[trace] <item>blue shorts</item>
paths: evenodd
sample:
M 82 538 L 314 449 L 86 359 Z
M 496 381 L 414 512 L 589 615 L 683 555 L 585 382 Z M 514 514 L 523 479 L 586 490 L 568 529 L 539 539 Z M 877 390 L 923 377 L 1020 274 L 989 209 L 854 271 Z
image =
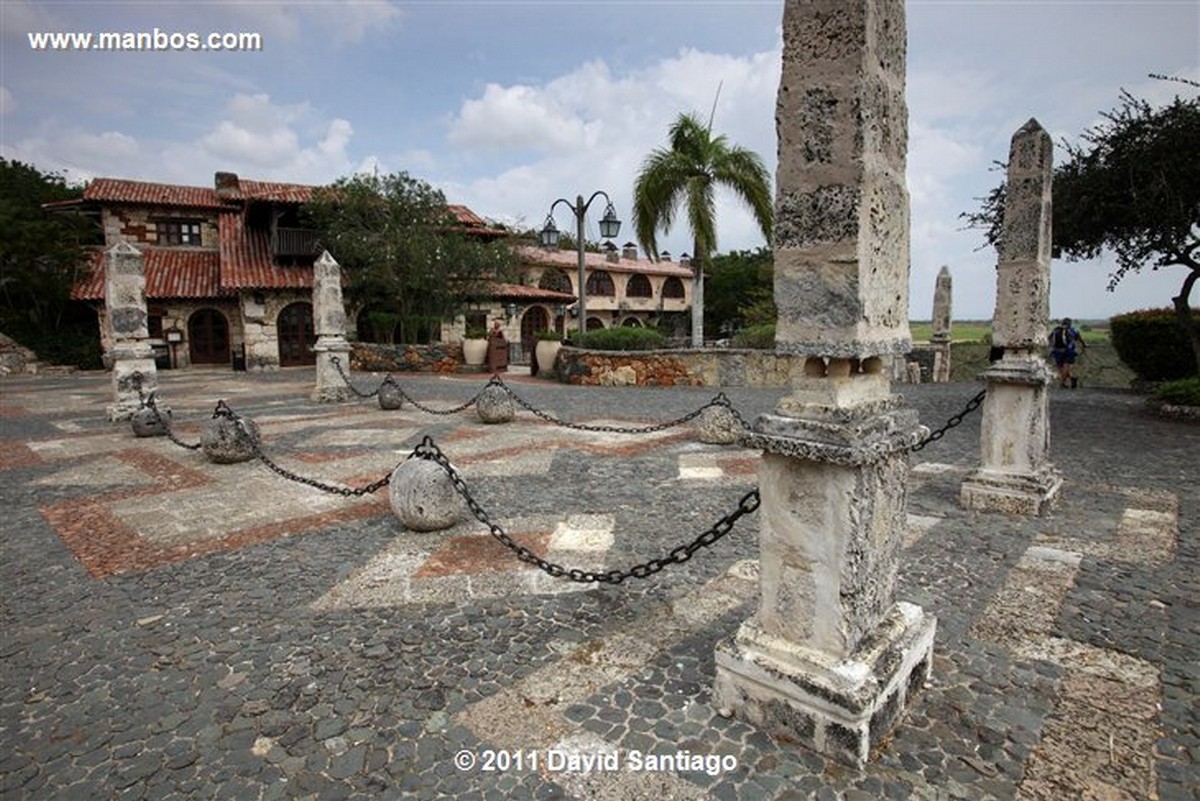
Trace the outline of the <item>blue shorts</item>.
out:
M 1056 365 L 1060 367 L 1064 364 L 1074 364 L 1076 360 L 1076 351 L 1073 347 L 1066 349 L 1052 349 L 1052 356 Z

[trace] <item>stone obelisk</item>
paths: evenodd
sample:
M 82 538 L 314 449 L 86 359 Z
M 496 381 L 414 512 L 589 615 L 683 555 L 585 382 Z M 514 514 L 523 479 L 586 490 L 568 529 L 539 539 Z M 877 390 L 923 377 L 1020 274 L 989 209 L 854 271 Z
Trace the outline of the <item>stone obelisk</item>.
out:
M 315 332 L 317 339 L 314 348 L 316 356 L 316 385 L 311 399 L 320 402 L 340 402 L 350 398 L 351 391 L 343 375 L 350 373 L 349 356 L 351 347 L 345 336 L 346 318 L 342 292 L 340 264 L 325 250 L 314 265 L 313 298 Z M 333 364 L 333 357 L 339 360 L 341 371 Z
M 866 761 L 871 745 L 889 732 L 929 674 L 936 621 L 919 607 L 894 600 L 904 524 L 910 448 L 926 434 L 914 411 L 892 392 L 883 360 L 911 349 L 907 320 L 909 222 L 906 184 L 907 112 L 905 98 L 906 21 L 903 0 L 786 0 L 783 19 L 783 67 L 776 114 L 779 145 L 775 242 L 775 299 L 778 307 L 777 350 L 805 356 L 805 375 L 772 413 L 760 416 L 743 444 L 764 449 L 760 468 L 760 597 L 756 613 L 716 649 L 715 703 L 762 728 L 853 764 Z
M 960 489 L 960 499 L 965 508 L 1025 515 L 1044 515 L 1051 506 L 1063 481 L 1049 460 L 1048 388 L 1052 377 L 1042 355 L 1049 315 L 1052 164 L 1052 137 L 1032 118 L 1012 136 L 998 261 L 996 303 L 993 324 L 993 345 L 1003 348 L 1003 356 L 983 373 L 987 391 L 981 412 L 981 466 L 966 478 Z
M 931 342 L 934 354 L 932 380 L 936 383 L 947 383 L 950 379 L 951 362 L 952 290 L 952 281 L 948 266 L 943 265 L 936 278 L 932 312 L 932 325 Z
M 115 402 L 107 408 L 107 418 L 112 421 L 129 419 L 140 407 L 139 379 L 141 391 L 147 395 L 157 388 L 157 376 L 153 350 L 149 344 L 148 313 L 145 294 L 146 283 L 142 253 L 130 243 L 120 242 L 105 253 L 105 308 L 111 343 L 112 381 Z

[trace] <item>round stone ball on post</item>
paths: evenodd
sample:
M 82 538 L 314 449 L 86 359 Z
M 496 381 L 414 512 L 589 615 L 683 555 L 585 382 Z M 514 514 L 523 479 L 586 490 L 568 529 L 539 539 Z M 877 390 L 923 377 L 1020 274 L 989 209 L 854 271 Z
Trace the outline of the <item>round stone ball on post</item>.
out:
M 403 399 L 401 389 L 389 375 L 383 381 L 379 388 L 377 396 L 380 408 L 384 410 L 397 410 L 401 408 Z
M 257 452 L 261 439 L 258 427 L 252 419 L 225 414 L 218 414 L 205 424 L 200 437 L 201 449 L 210 462 L 221 464 L 229 464 L 247 461 L 256 458 Z
M 489 424 L 503 423 L 511 421 L 515 414 L 515 407 L 511 397 L 504 387 L 497 384 L 491 384 L 482 391 L 476 401 L 475 406 L 478 415 L 482 422 Z
M 405 460 L 395 468 L 389 481 L 389 501 L 394 512 L 405 528 L 415 531 L 435 531 L 449 528 L 465 518 L 465 503 L 458 493 L 450 476 L 436 463 L 423 459 L 414 459 Z
M 143 438 L 166 435 L 171 415 L 170 409 L 159 404 L 155 407 L 144 406 L 133 412 L 130 419 L 132 430 L 136 437 Z

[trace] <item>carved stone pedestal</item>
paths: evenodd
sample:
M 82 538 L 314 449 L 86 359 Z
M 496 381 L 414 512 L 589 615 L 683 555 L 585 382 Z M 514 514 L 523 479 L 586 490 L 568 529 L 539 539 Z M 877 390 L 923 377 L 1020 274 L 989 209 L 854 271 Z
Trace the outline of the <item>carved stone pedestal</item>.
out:
M 759 471 L 760 511 L 760 605 L 754 617 L 743 624 L 735 637 L 717 646 L 716 704 L 749 721 L 849 763 L 863 764 L 873 744 L 894 727 L 912 694 L 922 686 L 929 673 L 936 620 L 911 604 L 895 603 L 895 586 L 905 524 L 909 449 L 928 433 L 899 396 L 889 394 L 885 375 L 860 373 L 840 378 L 807 378 L 779 405 L 779 413 L 760 416 L 741 444 L 765 450 Z
M 1030 516 L 1045 515 L 1052 506 L 1062 484 L 1062 478 L 1049 461 L 1048 388 L 1051 378 L 1046 364 L 1036 354 L 1007 354 L 983 373 L 987 386 L 987 395 L 982 407 L 981 436 L 981 466 L 966 478 L 960 488 L 960 501 L 965 508 Z
M 717 644 L 715 702 L 772 735 L 793 739 L 817 751 L 855 765 L 866 763 L 871 749 L 895 726 L 912 697 L 920 691 L 930 676 L 936 621 L 919 607 L 903 602 L 896 604 L 848 656 L 836 658 L 827 653 L 795 645 L 765 632 L 753 620 L 743 623 L 736 636 Z
M 332 359 L 336 357 L 347 373 L 349 369 L 351 346 L 348 341 L 341 337 L 319 337 L 314 349 L 316 356 L 316 385 L 312 395 L 312 401 L 327 403 L 343 402 L 351 398 L 352 392 L 342 374 L 333 363 Z

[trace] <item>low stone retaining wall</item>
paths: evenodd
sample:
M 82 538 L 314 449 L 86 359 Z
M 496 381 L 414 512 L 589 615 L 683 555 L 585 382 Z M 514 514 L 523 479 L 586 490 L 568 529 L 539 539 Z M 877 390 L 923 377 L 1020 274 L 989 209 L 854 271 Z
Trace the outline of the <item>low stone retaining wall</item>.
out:
M 626 352 L 595 351 L 564 347 L 560 352 L 556 367 L 559 380 L 570 384 L 610 386 L 683 386 L 785 388 L 802 375 L 803 359 L 761 350 L 709 349 L 700 350 L 684 349 Z M 1120 361 L 1109 343 L 1093 343 L 1080 357 L 1075 372 L 1084 386 L 1128 389 L 1134 375 Z M 973 381 L 987 367 L 989 347 L 986 343 L 962 342 L 951 345 L 951 381 Z M 930 346 L 921 343 L 908 358 L 921 363 Z M 928 381 L 927 371 L 922 369 L 922 381 Z
M 350 358 L 352 369 L 373 372 L 416 372 L 455 373 L 467 369 L 463 359 L 461 343 L 422 345 L 391 345 L 372 343 L 352 343 Z

